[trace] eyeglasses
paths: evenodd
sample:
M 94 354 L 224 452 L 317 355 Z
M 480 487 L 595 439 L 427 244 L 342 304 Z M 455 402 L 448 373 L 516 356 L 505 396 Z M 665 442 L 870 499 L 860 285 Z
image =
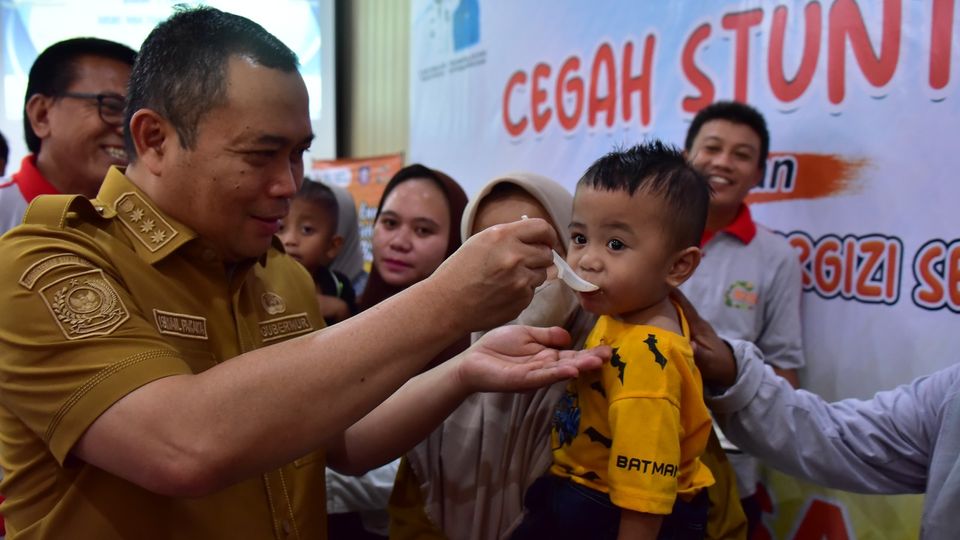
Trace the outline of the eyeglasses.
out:
M 124 117 L 125 97 L 115 94 L 101 94 L 64 92 L 56 97 L 61 97 L 79 99 L 91 99 L 97 101 L 99 115 L 103 122 L 111 126 L 122 126 Z

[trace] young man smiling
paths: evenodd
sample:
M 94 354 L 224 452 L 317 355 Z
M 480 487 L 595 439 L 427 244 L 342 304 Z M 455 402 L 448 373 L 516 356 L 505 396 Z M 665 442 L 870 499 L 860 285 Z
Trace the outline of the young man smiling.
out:
M 753 221 L 749 208 L 744 202 L 750 190 L 759 183 L 763 176 L 769 151 L 769 135 L 763 115 L 749 105 L 733 102 L 717 102 L 701 110 L 693 120 L 686 136 L 685 152 L 692 165 L 708 178 L 712 191 L 705 232 L 701 244 L 703 259 L 697 271 L 681 288 L 703 317 L 714 325 L 722 337 L 755 342 L 775 372 L 795 386 L 799 385 L 796 371 L 804 365 L 800 312 L 801 272 L 798 256 L 785 239 Z M 737 474 L 740 493 L 751 531 L 759 519 L 759 507 L 754 497 L 758 477 L 756 460 L 723 439 L 725 448 Z

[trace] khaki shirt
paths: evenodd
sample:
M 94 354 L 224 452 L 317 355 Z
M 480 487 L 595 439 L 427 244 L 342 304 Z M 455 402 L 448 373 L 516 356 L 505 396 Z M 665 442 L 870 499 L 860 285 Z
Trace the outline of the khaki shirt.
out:
M 304 269 L 275 246 L 266 255 L 235 270 L 230 278 L 217 254 L 184 225 L 161 213 L 118 169 L 111 169 L 96 200 L 65 196 L 39 197 L 28 210 L 25 222 L 0 240 L 0 445 L 0 461 L 4 474 L 0 490 L 7 498 L 0 509 L 6 520 L 8 538 L 198 538 L 321 538 L 325 536 L 324 456 L 320 450 L 277 470 L 249 479 L 207 497 L 184 499 L 157 495 L 70 456 L 71 447 L 102 412 L 134 389 L 162 377 L 199 372 L 248 351 L 322 328 L 311 279 Z

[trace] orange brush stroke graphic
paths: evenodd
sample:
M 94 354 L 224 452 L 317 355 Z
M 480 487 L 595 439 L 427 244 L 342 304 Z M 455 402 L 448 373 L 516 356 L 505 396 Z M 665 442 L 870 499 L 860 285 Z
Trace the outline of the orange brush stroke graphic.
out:
M 805 154 L 771 153 L 771 167 L 774 158 L 790 156 L 796 160 L 796 176 L 793 180 L 793 189 L 789 191 L 783 190 L 774 191 L 754 190 L 746 199 L 749 204 L 791 200 L 824 198 L 854 192 L 860 188 L 860 172 L 867 164 L 867 160 L 847 160 L 835 155 L 825 154 Z

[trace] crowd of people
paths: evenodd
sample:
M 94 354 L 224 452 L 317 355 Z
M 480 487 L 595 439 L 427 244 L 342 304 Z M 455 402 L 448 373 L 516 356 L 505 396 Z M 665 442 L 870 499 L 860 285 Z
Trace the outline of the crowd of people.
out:
M 10 538 L 451 538 L 749 538 L 759 522 L 756 460 L 823 485 L 871 493 L 927 493 L 920 534 L 925 538 L 951 538 L 960 522 L 952 508 L 960 502 L 959 368 L 950 368 L 865 401 L 828 402 L 797 388 L 803 364 L 800 261 L 784 239 L 754 221 L 744 200 L 763 175 L 771 142 L 763 115 L 745 103 L 717 102 L 698 112 L 681 149 L 654 140 L 601 155 L 582 175 L 573 194 L 552 179 L 524 171 L 494 177 L 471 199 L 450 175 L 417 163 L 402 168 L 386 185 L 375 216 L 371 272 L 364 272 L 354 203 L 345 189 L 304 178 L 303 155 L 312 140 L 306 89 L 293 52 L 252 20 L 207 7 L 181 10 L 152 30 L 139 51 L 96 37 L 62 41 L 41 52 L 31 69 L 23 114 L 29 155 L 0 187 L 0 296 L 6 308 L 0 316 L 0 506 Z M 553 250 L 596 290 L 576 293 L 559 278 Z M 749 283 L 748 294 L 731 294 L 731 282 Z M 0 138 L 0 172 L 6 163 L 6 143 Z

